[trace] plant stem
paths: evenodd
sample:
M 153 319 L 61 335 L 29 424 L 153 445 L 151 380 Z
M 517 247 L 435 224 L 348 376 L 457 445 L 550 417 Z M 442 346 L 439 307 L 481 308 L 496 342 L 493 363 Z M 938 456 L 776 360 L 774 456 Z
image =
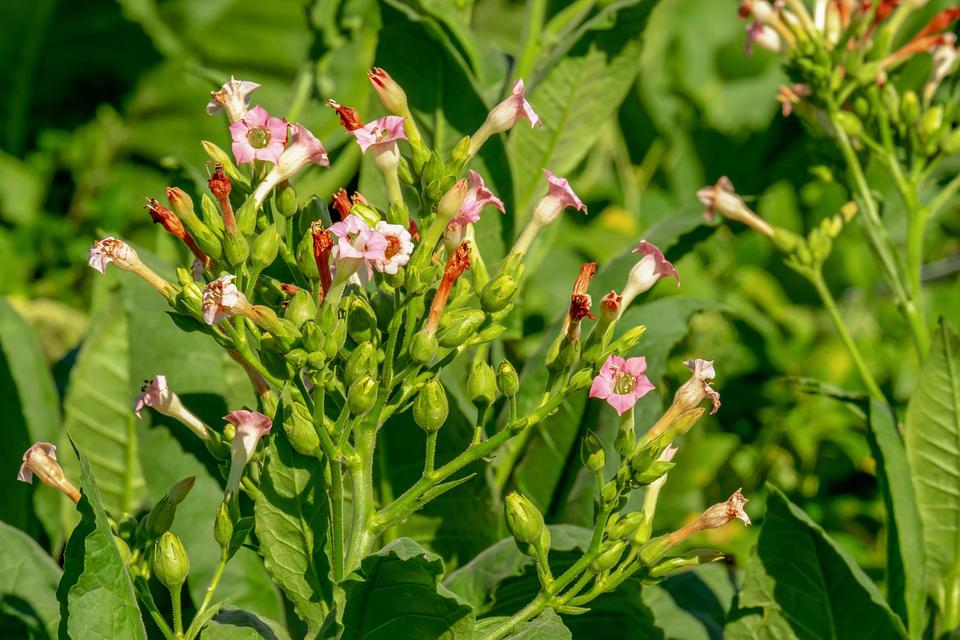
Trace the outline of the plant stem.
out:
M 221 550 L 220 559 L 205 593 L 204 598 L 184 636 L 186 640 L 191 640 L 200 632 L 200 628 L 196 627 L 197 623 L 201 621 L 203 612 L 205 613 L 210 604 L 216 589 L 221 579 L 227 563 L 229 559 L 225 550 Z
M 174 640 L 183 640 L 182 609 L 181 597 L 182 593 L 182 584 L 174 588 L 169 589 L 171 599 L 174 630 Z
M 438 431 L 434 431 L 426 434 L 426 447 L 424 469 L 424 476 L 429 476 L 434 470 L 436 446 Z
M 824 280 L 820 269 L 816 268 L 807 274 L 809 279 L 815 288 L 830 316 L 844 344 L 854 361 L 863 382 L 871 396 L 883 400 L 884 396 L 872 374 L 866 364 L 860 351 L 849 332 L 836 304 L 835 300 Z
M 938 213 L 960 189 L 960 173 L 947 183 L 937 196 L 930 201 L 927 208 L 931 217 Z

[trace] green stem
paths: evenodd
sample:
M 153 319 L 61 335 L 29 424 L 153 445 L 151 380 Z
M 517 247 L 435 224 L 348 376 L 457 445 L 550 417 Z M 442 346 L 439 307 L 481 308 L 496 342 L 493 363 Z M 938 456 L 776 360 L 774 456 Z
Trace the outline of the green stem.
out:
M 843 319 L 833 296 L 823 278 L 821 269 L 817 268 L 807 275 L 816 290 L 829 314 L 844 344 L 854 361 L 863 382 L 871 396 L 883 400 L 884 396 L 872 374 L 866 364 L 860 351 L 849 332 Z
M 929 216 L 933 217 L 948 203 L 950 199 L 954 197 L 960 188 L 960 173 L 948 183 L 944 187 L 936 197 L 932 199 L 928 205 Z
M 368 515 L 374 512 L 373 493 L 373 460 L 376 426 L 359 424 L 354 433 L 354 445 L 356 458 L 350 466 L 353 495 L 353 512 L 349 546 L 345 571 L 351 571 L 358 566 L 362 557 L 368 550 L 375 536 L 368 527 Z
M 185 640 L 191 640 L 201 631 L 196 625 L 202 620 L 202 615 L 208 608 L 213 597 L 215 591 L 221 579 L 228 561 L 226 550 L 222 550 L 218 564 L 207 588 L 202 603 L 195 613 L 194 618 L 185 635 Z
M 182 584 L 174 588 L 169 589 L 171 599 L 174 630 L 173 638 L 176 640 L 183 640 L 182 607 L 181 599 L 182 591 Z
M 434 431 L 426 434 L 426 447 L 424 468 L 423 475 L 426 477 L 433 473 L 434 469 L 437 438 L 438 432 Z

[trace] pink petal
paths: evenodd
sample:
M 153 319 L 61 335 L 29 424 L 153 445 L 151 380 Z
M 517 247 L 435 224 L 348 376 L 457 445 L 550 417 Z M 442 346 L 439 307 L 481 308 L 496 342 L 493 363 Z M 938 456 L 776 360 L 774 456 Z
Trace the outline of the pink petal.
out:
M 601 371 L 601 374 L 594 378 L 589 394 L 589 397 L 594 398 L 606 399 L 613 394 L 613 388 L 614 386 L 612 377 L 604 376 Z
M 612 394 L 606 398 L 607 402 L 617 411 L 618 415 L 622 415 L 636 404 L 636 399 L 633 394 L 620 395 L 618 394 Z

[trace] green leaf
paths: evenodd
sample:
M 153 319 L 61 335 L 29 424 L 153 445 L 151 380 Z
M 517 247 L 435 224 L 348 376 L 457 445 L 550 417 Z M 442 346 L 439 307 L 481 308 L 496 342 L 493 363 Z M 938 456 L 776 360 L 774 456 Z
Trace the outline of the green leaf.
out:
M 218 612 L 204 627 L 199 637 L 203 640 L 289 640 L 290 636 L 281 624 L 244 610 L 227 607 Z
M 34 332 L 19 315 L 4 299 L 0 299 L 0 406 L 4 407 L 4 426 L 0 433 L 0 468 L 13 469 L 19 466 L 23 452 L 35 441 L 56 442 L 60 423 L 59 400 L 55 386 Z M 5 505 L 0 515 L 4 521 L 24 530 L 31 530 L 31 494 L 50 538 L 55 541 L 59 536 L 60 529 L 56 515 L 57 493 L 48 489 L 32 490 L 29 485 L 16 481 L 14 473 L 7 473 L 0 478 L 0 494 L 4 495 Z
M 779 611 L 771 609 L 761 612 L 754 610 L 745 611 L 738 614 L 739 617 L 730 620 L 723 630 L 723 638 L 730 640 L 792 640 L 796 638 L 787 621 Z
M 137 453 L 137 443 L 132 405 L 127 317 L 115 296 L 114 286 L 118 277 L 131 277 L 132 273 L 108 272 L 100 286 L 101 299 L 89 333 L 81 348 L 75 365 L 71 371 L 64 406 L 64 427 L 79 451 L 87 457 L 98 482 L 103 508 L 117 515 L 133 512 L 144 496 L 144 481 Z M 76 470 L 75 460 L 64 455 L 63 465 L 69 476 Z
M 256 506 L 256 531 L 267 571 L 293 604 L 297 613 L 314 632 L 320 629 L 332 601 L 332 586 L 329 579 L 330 566 L 323 547 L 328 525 L 328 510 L 327 495 L 323 482 L 322 467 L 317 460 L 295 452 L 284 437 L 275 434 L 267 449 Z
M 77 508 L 82 518 L 67 543 L 64 558 L 64 574 L 57 593 L 60 604 L 60 636 L 76 640 L 101 640 L 105 638 L 128 638 L 132 640 L 146 640 L 146 633 L 135 595 L 133 584 L 116 544 L 94 475 L 92 463 L 78 450 L 82 496 Z
M 757 607 L 782 614 L 795 637 L 801 640 L 860 638 L 882 639 L 906 638 L 906 633 L 899 619 L 887 605 L 875 585 L 846 552 L 798 507 L 792 503 L 775 487 L 769 485 L 770 495 L 755 557 L 750 564 L 739 598 L 739 608 L 746 609 Z
M 56 596 L 57 588 L 63 572 L 53 559 L 27 534 L 0 521 L 0 617 L 11 616 L 19 619 L 31 631 L 31 637 L 42 638 L 56 638 L 60 612 Z
M 917 505 L 923 525 L 923 540 L 926 553 L 926 587 L 942 611 L 949 607 L 946 583 L 960 580 L 960 480 L 960 338 L 954 328 L 941 319 L 928 357 L 924 364 L 919 384 L 908 405 L 906 414 L 905 443 L 916 494 Z
M 677 574 L 656 585 L 646 585 L 641 593 L 644 604 L 652 611 L 656 625 L 662 629 L 667 638 L 680 640 L 710 640 L 723 638 L 724 626 L 736 593 L 735 581 L 730 568 L 721 564 L 710 564 Z
M 923 538 L 923 528 L 903 440 L 898 433 L 894 416 L 886 404 L 876 399 L 870 399 L 869 404 L 868 440 L 877 465 L 877 475 L 884 500 L 887 516 L 887 581 L 888 601 L 907 626 L 911 637 L 920 637 L 924 624 L 925 587 L 924 580 L 925 556 L 923 546 L 915 543 Z
M 532 620 L 518 624 L 510 634 L 504 637 L 508 640 L 570 640 L 572 636 L 570 631 L 553 609 L 548 609 Z M 478 621 L 474 634 L 474 640 L 478 640 L 509 618 L 503 616 L 488 618 Z
M 603 124 L 614 116 L 637 76 L 642 36 L 647 18 L 655 4 L 655 0 L 645 0 L 637 6 L 621 9 L 609 29 L 589 31 L 579 39 L 569 52 L 553 66 L 541 81 L 530 82 L 528 99 L 543 121 L 543 128 L 533 129 L 519 124 L 512 132 L 508 147 L 514 175 L 517 212 L 522 216 L 545 190 L 542 169 L 546 168 L 562 176 L 571 171 L 585 157 L 604 130 Z
M 458 640 L 472 638 L 474 626 L 474 615 L 471 607 L 461 602 L 439 584 L 443 569 L 443 563 L 439 556 L 425 550 L 412 540 L 402 537 L 378 552 L 368 556 L 362 561 L 360 570 L 344 583 L 345 601 L 342 618 L 343 629 L 339 640 Z

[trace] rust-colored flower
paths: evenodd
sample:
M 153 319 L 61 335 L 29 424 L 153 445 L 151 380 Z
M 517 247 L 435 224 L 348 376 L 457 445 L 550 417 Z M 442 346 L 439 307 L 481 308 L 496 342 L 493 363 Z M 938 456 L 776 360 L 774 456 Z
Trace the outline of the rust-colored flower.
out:
M 316 221 L 311 224 L 311 231 L 313 242 L 313 252 L 320 279 L 322 296 L 325 296 L 329 290 L 332 283 L 332 276 L 330 266 L 330 257 L 334 242 L 328 230 L 324 229 L 323 225 L 320 221 Z M 341 188 L 341 192 L 346 196 L 346 192 Z
M 182 241 L 205 268 L 211 266 L 211 260 L 202 250 L 187 232 L 178 216 L 170 210 L 164 207 L 154 198 L 147 198 L 146 208 L 154 223 L 161 224 L 165 230 Z
M 441 282 L 438 288 L 429 312 L 428 318 L 424 326 L 424 332 L 428 334 L 434 334 L 438 328 L 439 322 L 453 286 L 464 270 L 470 267 L 470 258 L 471 250 L 469 241 L 464 241 L 457 248 L 446 264 Z
M 349 132 L 351 132 L 364 127 L 364 123 L 359 114 L 356 110 L 349 107 L 346 107 L 331 99 L 326 102 L 327 106 L 335 110 L 339 117 L 341 125 Z

